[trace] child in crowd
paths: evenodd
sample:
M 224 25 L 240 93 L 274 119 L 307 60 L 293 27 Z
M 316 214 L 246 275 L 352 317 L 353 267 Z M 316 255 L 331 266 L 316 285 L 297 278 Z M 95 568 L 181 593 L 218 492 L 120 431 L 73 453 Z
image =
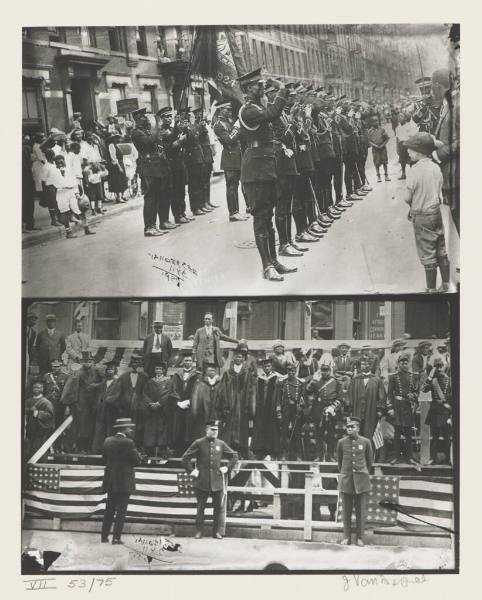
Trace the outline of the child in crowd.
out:
M 380 182 L 382 181 L 380 174 L 380 166 L 383 166 L 385 177 L 385 181 L 390 181 L 387 168 L 388 162 L 388 158 L 386 146 L 389 140 L 389 136 L 385 130 L 380 124 L 380 119 L 377 117 L 373 117 L 371 121 L 371 125 L 368 131 L 368 137 L 372 151 L 373 160 L 377 175 L 377 181 Z
M 93 215 L 99 214 L 101 215 L 107 211 L 101 206 L 104 198 L 103 183 L 103 178 L 108 177 L 108 172 L 103 162 L 99 163 L 85 164 L 83 172 L 86 192 L 90 202 L 90 207 Z
M 424 131 L 411 136 L 405 143 L 410 159 L 414 164 L 408 175 L 404 201 L 410 206 L 409 219 L 412 221 L 418 255 L 425 270 L 427 290 L 430 293 L 436 292 L 437 267 L 440 271 L 442 284 L 438 291 L 445 292 L 449 290 L 450 274 L 450 265 L 446 250 L 444 230 L 440 206 L 442 199 L 442 187 L 443 179 L 440 167 L 431 160 L 431 156 L 436 147 L 434 138 Z
M 57 175 L 57 168 L 55 162 L 55 152 L 51 149 L 45 149 L 44 153 L 46 161 L 42 173 L 42 186 L 43 190 L 42 194 L 41 205 L 47 207 L 51 218 L 51 225 L 56 226 L 61 226 L 62 224 L 59 220 L 59 211 L 56 198 L 56 188 L 55 183 Z
M 395 129 L 395 133 L 397 141 L 397 151 L 402 172 L 400 177 L 397 179 L 402 180 L 406 179 L 406 166 L 410 161 L 405 143 L 407 139 L 418 132 L 418 128 L 409 115 L 405 115 L 402 111 L 399 116 L 399 123 Z

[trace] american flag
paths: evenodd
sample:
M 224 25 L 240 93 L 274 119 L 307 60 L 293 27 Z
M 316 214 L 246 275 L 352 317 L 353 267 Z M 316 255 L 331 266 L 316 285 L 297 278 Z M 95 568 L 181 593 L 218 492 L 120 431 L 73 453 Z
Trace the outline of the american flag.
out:
M 102 491 L 103 467 L 84 466 L 80 467 L 68 467 L 57 465 L 28 465 L 25 489 L 23 494 L 26 516 L 33 517 L 37 516 L 56 517 L 65 519 L 99 517 L 103 515 L 106 495 Z M 135 470 L 136 491 L 130 496 L 127 517 L 139 518 L 162 519 L 172 518 L 178 520 L 195 518 L 196 512 L 196 501 L 190 478 L 186 473 L 170 469 L 140 467 Z M 209 498 L 206 509 L 206 517 L 212 516 L 212 502 Z
M 375 430 L 373 434 L 372 439 L 375 449 L 376 450 L 377 450 L 382 447 L 383 447 L 384 443 L 382 429 L 380 421 L 378 421 Z
M 397 525 L 397 515 L 396 511 L 389 510 L 379 505 L 379 501 L 386 501 L 394 503 L 398 503 L 399 491 L 399 478 L 395 476 L 374 476 L 370 477 L 371 487 L 368 497 L 366 522 L 387 525 Z M 337 514 L 336 518 L 337 522 L 343 522 L 343 497 L 340 493 L 338 501 Z M 355 517 L 353 509 L 352 520 Z
M 453 529 L 453 483 L 451 478 L 443 477 L 426 477 L 421 476 L 413 478 L 401 476 L 399 484 L 399 503 L 407 512 L 432 524 Z M 408 525 L 420 526 L 424 524 L 402 513 L 398 513 L 398 522 Z

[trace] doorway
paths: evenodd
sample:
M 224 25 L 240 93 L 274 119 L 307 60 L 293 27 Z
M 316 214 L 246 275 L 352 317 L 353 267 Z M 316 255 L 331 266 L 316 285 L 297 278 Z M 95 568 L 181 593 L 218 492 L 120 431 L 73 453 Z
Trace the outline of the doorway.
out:
M 96 113 L 93 89 L 92 82 L 86 78 L 73 78 L 71 84 L 72 112 L 80 112 L 82 115 L 82 125 L 83 129 L 92 128 L 97 117 Z
M 214 326 L 219 327 L 224 333 L 228 334 L 230 331 L 223 328 L 223 321 L 226 304 L 226 302 L 222 301 L 213 300 L 211 301 L 190 301 L 186 303 L 186 317 L 183 338 L 187 339 L 194 334 L 196 330 L 204 325 L 204 314 L 210 311 L 213 315 L 213 322 Z

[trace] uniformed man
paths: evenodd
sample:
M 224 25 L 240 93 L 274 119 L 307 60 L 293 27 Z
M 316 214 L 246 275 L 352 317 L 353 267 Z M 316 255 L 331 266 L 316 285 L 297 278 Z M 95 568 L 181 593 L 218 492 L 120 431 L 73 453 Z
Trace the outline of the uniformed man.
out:
M 138 172 L 141 178 L 144 195 L 144 208 L 143 212 L 144 224 L 144 237 L 162 236 L 165 232 L 157 229 L 156 224 L 158 208 L 161 203 L 169 203 L 169 198 L 166 186 L 169 180 L 169 164 L 164 152 L 160 149 L 157 131 L 152 131 L 151 123 L 146 113 L 146 108 L 133 111 L 132 116 L 135 122 L 135 127 L 131 134 L 132 141 L 138 152 Z
M 27 460 L 31 458 L 36 451 L 46 442 L 54 429 L 54 409 L 52 404 L 43 394 L 44 386 L 41 381 L 35 381 L 32 386 L 32 397 L 26 399 L 25 406 L 25 453 Z
M 253 225 L 256 244 L 261 258 L 264 278 L 270 281 L 284 281 L 280 274 L 293 271 L 277 261 L 273 221 L 273 210 L 277 200 L 275 156 L 271 122 L 279 117 L 285 105 L 288 92 L 281 82 L 270 80 L 272 84 L 279 89 L 272 105 L 264 106 L 264 96 L 265 82 L 260 68 L 237 79 L 246 95 L 246 101 L 240 109 L 238 117 L 246 140 L 246 149 L 242 157 L 241 170 L 241 181 L 244 187 L 250 209 L 253 216 Z
M 211 183 L 211 176 L 213 168 L 214 157 L 210 137 L 210 130 L 207 119 L 203 114 L 203 109 L 200 107 L 192 111 L 195 117 L 195 123 L 197 127 L 199 138 L 199 142 L 202 148 L 203 160 L 203 165 L 201 175 L 201 196 L 202 194 L 201 205 L 205 211 L 211 211 L 219 206 L 211 203 L 210 199 Z
M 241 170 L 241 148 L 239 139 L 240 129 L 239 122 L 234 123 L 231 103 L 227 101 L 217 105 L 216 110 L 216 117 L 214 123 L 214 132 L 223 147 L 221 159 L 220 168 L 224 171 L 226 186 L 226 196 L 230 222 L 244 221 L 248 217 L 244 217 L 239 214 L 239 199 L 238 192 Z
M 296 365 L 292 364 L 288 364 L 286 368 L 287 374 L 283 380 L 281 380 L 278 390 L 277 409 L 277 416 L 280 422 L 282 460 L 293 460 L 299 458 L 301 450 L 300 441 L 301 428 L 303 423 L 303 410 L 305 406 L 305 399 L 304 381 L 296 376 Z
M 219 427 L 217 421 L 208 421 L 206 425 L 206 436 L 195 440 L 182 456 L 182 461 L 187 471 L 193 478 L 197 501 L 196 529 L 195 538 L 199 539 L 203 537 L 204 512 L 208 497 L 211 496 L 213 504 L 213 512 L 212 535 L 214 539 L 223 539 L 220 530 L 220 516 L 223 497 L 226 493 L 226 485 L 225 476 L 230 468 L 234 467 L 237 461 L 237 453 L 233 450 L 223 441 L 217 439 Z M 224 466 L 221 462 L 224 457 L 229 459 L 228 465 Z
M 203 207 L 203 188 L 204 156 L 202 147 L 200 143 L 198 126 L 194 123 L 190 123 L 190 106 L 182 110 L 182 115 L 181 128 L 186 137 L 184 144 L 184 161 L 186 168 L 189 199 L 191 210 L 194 216 L 202 216 L 209 213 L 212 209 Z
M 348 435 L 338 441 L 337 450 L 338 469 L 340 473 L 339 478 L 339 492 L 342 496 L 343 508 L 343 523 L 344 533 L 341 545 L 351 545 L 351 519 L 354 503 L 356 518 L 356 545 L 365 546 L 363 539 L 367 507 L 368 493 L 371 489 L 370 474 L 374 458 L 371 441 L 359 435 L 360 420 L 352 416 L 348 421 L 346 427 Z
M 326 364 L 321 364 L 320 369 L 307 382 L 305 391 L 314 393 L 320 404 L 320 409 L 321 413 L 319 422 L 320 436 L 323 451 L 324 459 L 329 462 L 334 462 L 334 457 L 336 437 L 336 422 L 340 412 L 343 400 L 343 389 L 341 381 L 337 380 L 332 376 L 330 365 Z

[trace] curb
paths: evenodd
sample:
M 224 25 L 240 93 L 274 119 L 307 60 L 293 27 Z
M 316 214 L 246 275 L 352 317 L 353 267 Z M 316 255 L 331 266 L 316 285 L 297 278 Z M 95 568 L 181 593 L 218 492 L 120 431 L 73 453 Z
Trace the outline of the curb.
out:
M 24 249 L 45 243 L 54 240 L 65 239 L 64 227 L 58 227 L 51 226 L 40 231 L 22 235 L 22 249 Z M 113 205 L 104 216 L 89 216 L 89 225 L 96 225 L 104 221 L 110 217 L 141 208 L 143 200 L 142 195 L 141 197 L 129 200 L 125 204 L 117 205 Z M 211 184 L 215 185 L 224 180 L 221 176 L 223 173 L 213 175 Z M 82 224 L 75 224 L 71 223 L 72 232 L 82 232 L 83 228 Z

